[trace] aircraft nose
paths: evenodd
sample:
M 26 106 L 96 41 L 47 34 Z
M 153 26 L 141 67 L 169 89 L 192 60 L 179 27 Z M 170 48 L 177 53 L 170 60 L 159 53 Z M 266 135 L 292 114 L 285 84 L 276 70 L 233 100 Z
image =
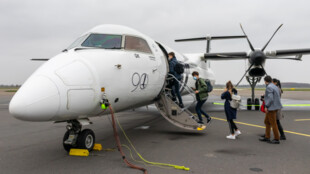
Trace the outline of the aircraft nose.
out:
M 47 121 L 54 117 L 57 113 L 59 109 L 60 102 L 60 98 L 59 91 L 56 85 L 52 80 L 47 77 L 43 76 L 35 76 L 29 78 L 22 86 L 17 92 L 12 99 L 9 106 L 9 110 L 11 115 L 18 119 L 28 121 Z

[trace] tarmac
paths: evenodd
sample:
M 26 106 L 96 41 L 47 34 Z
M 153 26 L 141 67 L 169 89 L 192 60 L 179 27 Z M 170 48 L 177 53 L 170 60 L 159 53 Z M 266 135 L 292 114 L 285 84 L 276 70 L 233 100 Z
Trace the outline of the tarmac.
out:
M 228 127 L 222 105 L 214 105 L 213 102 L 222 102 L 215 91 L 208 101 L 204 108 L 213 118 L 212 122 L 207 125 L 207 129 L 201 132 L 193 132 L 180 129 L 171 124 L 162 117 L 154 106 L 145 107 L 116 114 L 120 122 L 136 148 L 143 157 L 149 161 L 174 164 L 189 167 L 189 171 L 180 170 L 172 168 L 162 168 L 143 164 L 135 161 L 131 158 L 129 150 L 124 148 L 127 159 L 134 164 L 142 166 L 147 169 L 148 173 L 161 174 L 187 173 L 206 174 L 249 174 L 253 173 L 280 174 L 310 174 L 310 107 L 304 106 L 287 106 L 284 111 L 285 117 L 281 122 L 286 132 L 287 140 L 283 141 L 278 145 L 270 144 L 258 141 L 260 135 L 264 134 L 264 114 L 258 111 L 246 111 L 244 108 L 237 113 L 237 125 L 242 133 L 236 140 L 229 140 L 225 138 L 229 133 Z M 39 122 L 26 122 L 18 120 L 11 116 L 8 111 L 8 104 L 12 96 L 1 94 L 0 99 L 0 174 L 22 173 L 31 174 L 38 173 L 42 174 L 49 173 L 69 173 L 80 174 L 85 173 L 100 174 L 104 173 L 113 174 L 138 174 L 143 172 L 126 167 L 118 151 L 92 151 L 88 157 L 69 156 L 62 147 L 62 139 L 65 132 L 65 123 Z M 95 123 L 83 128 L 90 128 L 96 133 L 96 142 L 102 144 L 103 148 L 116 148 L 109 115 L 90 119 Z M 293 95 L 282 100 L 284 104 L 310 104 L 310 97 L 299 99 Z M 119 130 L 122 144 L 129 144 Z M 190 98 L 185 96 L 184 100 L 190 103 Z M 310 96 L 310 91 L 301 96 Z M 133 154 L 134 159 L 139 160 L 137 155 Z

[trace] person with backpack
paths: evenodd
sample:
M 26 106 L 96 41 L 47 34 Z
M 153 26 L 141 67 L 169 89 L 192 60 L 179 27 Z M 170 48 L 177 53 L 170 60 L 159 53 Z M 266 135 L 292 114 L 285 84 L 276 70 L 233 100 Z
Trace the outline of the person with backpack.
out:
M 226 136 L 227 139 L 236 139 L 237 136 L 241 134 L 241 132 L 238 128 L 234 122 L 234 119 L 236 119 L 237 112 L 237 108 L 235 108 L 231 107 L 232 96 L 235 95 L 237 95 L 238 92 L 237 91 L 234 87 L 231 81 L 228 81 L 226 84 L 226 88 L 224 92 L 222 93 L 221 98 L 221 99 L 225 99 L 225 102 L 224 107 L 227 120 L 229 125 L 230 131 L 230 135 Z
M 185 108 L 184 107 L 182 99 L 180 92 L 180 85 L 178 81 L 181 81 L 182 79 L 182 75 L 184 71 L 184 69 L 183 65 L 178 62 L 175 56 L 174 52 L 170 52 L 168 55 L 169 61 L 169 74 L 175 77 L 177 79 L 171 79 L 169 83 L 169 87 L 171 87 L 172 100 L 175 101 L 176 101 L 176 96 L 177 96 L 179 103 L 178 103 L 181 108 Z
M 208 124 L 211 120 L 211 117 L 201 109 L 203 105 L 206 101 L 208 97 L 208 87 L 204 79 L 200 78 L 199 77 L 199 73 L 196 71 L 195 70 L 192 74 L 193 78 L 196 82 L 195 84 L 195 88 L 192 89 L 195 91 L 197 102 L 195 109 L 199 119 L 198 123 L 203 124 L 204 124 L 201 114 L 202 114 L 207 118 L 207 122 Z

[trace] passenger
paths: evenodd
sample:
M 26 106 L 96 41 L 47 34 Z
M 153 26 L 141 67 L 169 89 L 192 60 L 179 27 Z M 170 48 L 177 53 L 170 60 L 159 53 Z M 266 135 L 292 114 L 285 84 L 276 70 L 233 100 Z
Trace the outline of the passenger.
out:
M 174 76 L 176 79 L 171 79 L 168 86 L 173 90 L 171 90 L 172 98 L 173 101 L 176 101 L 176 94 L 179 102 L 180 103 L 178 103 L 181 108 L 185 108 L 184 107 L 182 99 L 180 92 L 180 85 L 178 81 L 181 81 L 182 79 L 182 75 L 177 73 L 175 70 L 175 66 L 179 63 L 178 62 L 175 56 L 174 52 L 170 52 L 168 55 L 169 61 L 169 74 Z
M 198 123 L 203 124 L 204 124 L 201 114 L 202 114 L 207 118 L 207 122 L 208 124 L 211 120 L 211 117 L 201 109 L 203 105 L 206 101 L 208 97 L 207 86 L 207 85 L 203 79 L 201 78 L 199 78 L 199 73 L 196 71 L 195 70 L 192 74 L 192 75 L 195 81 L 196 79 L 195 88 L 192 89 L 195 91 L 197 101 L 196 108 L 195 108 L 199 119 Z
M 280 122 L 281 119 L 283 118 L 282 109 L 279 109 L 277 112 L 277 123 L 278 129 L 280 133 L 280 140 L 286 140 L 286 137 L 284 133 L 283 128 Z M 272 80 L 273 84 L 277 86 L 280 92 L 280 97 L 282 96 L 283 92 L 282 87 L 281 89 L 281 84 L 280 80 L 279 80 L 275 78 Z
M 265 100 L 265 110 L 266 114 L 264 122 L 266 126 L 265 137 L 262 137 L 258 140 L 262 141 L 267 142 L 274 144 L 278 144 L 280 143 L 279 138 L 280 140 L 279 133 L 276 118 L 277 110 L 282 109 L 282 105 L 280 99 L 280 91 L 277 86 L 276 86 L 272 83 L 272 79 L 269 75 L 264 78 L 265 83 L 267 87 L 266 88 L 264 100 Z M 274 140 L 270 141 L 270 134 L 271 128 L 272 128 L 274 136 Z
M 233 94 L 237 95 L 238 92 L 237 91 L 233 86 L 232 82 L 230 81 L 229 80 L 226 84 L 226 88 L 224 92 L 222 93 L 221 98 L 221 99 L 225 99 L 225 103 L 224 105 L 226 117 L 229 125 L 230 131 L 230 135 L 226 136 L 227 139 L 236 139 L 237 136 L 241 134 L 241 132 L 237 127 L 233 120 L 236 119 L 237 111 L 237 109 L 231 107 L 230 105 L 230 101 L 232 101 L 232 96 Z

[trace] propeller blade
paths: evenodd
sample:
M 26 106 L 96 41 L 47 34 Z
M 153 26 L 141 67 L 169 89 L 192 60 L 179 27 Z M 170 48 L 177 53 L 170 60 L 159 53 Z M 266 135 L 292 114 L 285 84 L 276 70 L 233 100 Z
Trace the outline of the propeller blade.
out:
M 273 38 L 274 36 L 283 25 L 282 23 L 273 34 L 269 40 L 266 44 L 262 49 L 263 52 Z
M 254 51 L 254 47 L 253 46 L 248 38 L 249 37 L 246 37 L 247 40 L 250 47 L 252 51 Z M 240 28 L 241 26 L 242 32 L 245 33 L 243 34 L 247 36 L 244 30 L 242 26 L 242 24 L 240 24 Z
M 243 79 L 253 66 L 255 64 L 251 64 L 250 66 L 246 71 L 240 80 L 235 87 L 236 87 L 240 84 Z

